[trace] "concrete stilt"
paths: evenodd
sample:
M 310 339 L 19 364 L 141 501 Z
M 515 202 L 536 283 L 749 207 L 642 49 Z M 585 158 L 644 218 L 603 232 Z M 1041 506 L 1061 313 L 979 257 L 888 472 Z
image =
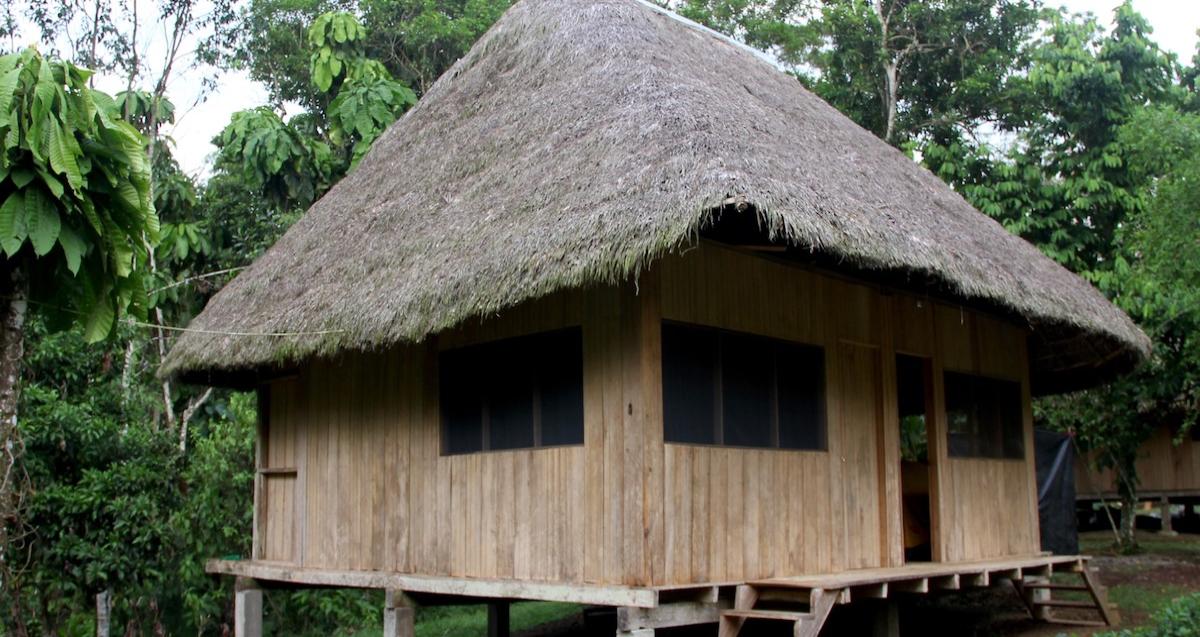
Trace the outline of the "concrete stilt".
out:
M 1161 535 L 1172 536 L 1176 536 L 1177 534 L 1172 527 L 1171 505 L 1168 496 L 1163 495 L 1160 500 L 1160 513 L 1162 522 L 1161 531 Z
M 899 637 L 900 633 L 899 628 L 899 611 L 897 602 L 893 600 L 885 600 L 877 606 L 873 631 L 873 637 Z
M 413 637 L 415 629 L 415 612 L 414 605 L 411 599 L 401 591 L 395 590 L 387 590 L 385 594 L 384 621 L 383 637 Z
M 239 577 L 235 585 L 234 633 L 235 637 L 262 637 L 262 590 L 254 580 Z

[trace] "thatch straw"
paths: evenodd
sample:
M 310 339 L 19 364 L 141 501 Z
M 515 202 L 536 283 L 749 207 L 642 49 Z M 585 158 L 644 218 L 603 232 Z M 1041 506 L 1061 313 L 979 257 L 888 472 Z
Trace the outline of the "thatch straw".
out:
M 729 196 L 746 201 L 762 216 L 776 240 L 842 259 L 860 269 L 902 271 L 936 280 L 956 298 L 997 306 L 1078 349 L 1078 354 L 1041 353 L 1038 358 L 1062 368 L 1100 369 L 1140 360 L 1150 348 L 1146 336 L 1096 290 L 970 206 L 939 179 L 846 118 L 788 76 L 739 45 L 631 0 L 524 0 L 516 5 L 381 138 L 359 167 L 322 198 L 275 246 L 216 295 L 173 348 L 163 370 L 200 380 L 267 367 L 287 366 L 310 357 L 418 340 L 472 317 L 489 314 L 562 288 L 627 280 L 657 257 L 684 246 Z M 212 332 L 305 334 L 297 336 L 236 336 Z

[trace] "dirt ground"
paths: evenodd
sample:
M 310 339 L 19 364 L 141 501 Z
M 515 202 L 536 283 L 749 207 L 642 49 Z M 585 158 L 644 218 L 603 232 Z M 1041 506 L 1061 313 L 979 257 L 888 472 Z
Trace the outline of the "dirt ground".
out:
M 1200 589 L 1200 535 L 1185 534 L 1172 538 L 1142 532 L 1140 539 L 1146 552 L 1132 556 L 1113 555 L 1108 549 L 1110 536 L 1102 532 L 1081 534 L 1081 552 L 1093 556 L 1092 565 L 1098 568 L 1100 580 L 1109 590 L 1110 601 L 1116 603 L 1124 628 L 1144 624 L 1155 611 L 1171 599 Z M 1003 584 L 990 589 L 937 594 L 925 596 L 899 596 L 901 635 L 907 637 L 947 635 L 957 637 L 991 636 L 1012 637 L 1054 637 L 1062 634 L 1086 636 L 1107 630 L 1049 624 L 1032 619 L 1009 584 Z M 615 615 L 590 610 L 585 617 L 574 618 L 521 633 L 520 637 L 611 637 L 615 631 Z M 872 600 L 837 607 L 822 635 L 871 635 Z M 790 625 L 748 625 L 743 633 L 749 637 L 765 637 L 791 635 Z M 664 637 L 716 636 L 715 625 L 658 632 Z M 1096 619 L 1094 611 L 1056 610 L 1063 618 Z

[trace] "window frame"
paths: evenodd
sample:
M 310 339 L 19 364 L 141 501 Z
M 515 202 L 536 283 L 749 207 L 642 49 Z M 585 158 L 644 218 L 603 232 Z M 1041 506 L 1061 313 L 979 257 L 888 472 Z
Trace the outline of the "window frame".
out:
M 718 338 L 716 350 L 712 358 L 713 392 L 713 442 L 680 441 L 667 439 L 666 392 L 666 359 L 665 352 L 660 358 L 663 370 L 663 377 L 660 383 L 663 404 L 661 428 L 664 444 L 693 446 L 710 448 L 811 453 L 829 453 L 829 383 L 828 352 L 826 347 L 820 344 L 678 320 L 662 319 L 659 332 L 671 327 L 682 328 L 690 331 L 714 334 Z M 819 352 L 821 358 L 820 375 L 820 387 L 817 393 L 819 404 L 819 447 L 800 447 L 782 446 L 778 351 L 773 349 L 770 361 L 770 373 L 772 381 L 769 388 L 770 435 L 771 445 L 763 446 L 725 443 L 724 346 L 720 338 L 724 335 L 750 339 L 792 347 L 807 348 Z
M 1032 447 L 1026 439 L 1026 392 L 1024 379 L 998 374 L 992 374 L 969 370 L 944 367 L 941 371 L 941 388 L 942 394 L 941 409 L 944 416 L 944 433 L 945 455 L 949 460 L 1027 462 Z M 1014 385 L 1017 391 L 1017 423 L 1019 427 L 1020 455 L 1007 455 L 1004 449 L 1004 431 L 1000 435 L 1001 454 L 997 455 L 985 455 L 976 453 L 964 454 L 955 454 L 951 442 L 951 423 L 950 394 L 948 390 L 947 376 L 951 374 L 971 378 Z
M 439 456 L 446 457 L 576 447 L 582 446 L 586 443 L 585 372 L 583 329 L 581 325 L 569 325 L 563 327 L 469 343 L 437 350 L 438 406 L 438 424 Z M 491 403 L 493 398 L 487 391 L 480 391 L 480 448 L 467 451 L 451 451 L 449 436 L 450 429 L 447 415 L 444 356 L 448 353 L 458 354 L 471 349 L 492 349 L 524 340 L 531 340 L 543 337 L 565 336 L 572 333 L 579 346 L 579 431 L 578 442 L 544 444 L 542 390 L 546 379 L 542 372 L 547 366 L 543 364 L 532 369 L 530 375 L 531 390 L 529 396 L 531 403 L 530 417 L 533 441 L 531 446 L 492 448 L 491 423 Z

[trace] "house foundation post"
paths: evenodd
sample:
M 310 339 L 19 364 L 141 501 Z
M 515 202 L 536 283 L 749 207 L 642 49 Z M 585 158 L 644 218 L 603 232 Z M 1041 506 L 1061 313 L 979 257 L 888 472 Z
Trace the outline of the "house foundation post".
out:
M 234 633 L 235 637 L 262 637 L 262 589 L 254 579 L 238 577 L 235 584 Z
M 1171 507 L 1170 501 L 1168 495 L 1162 495 L 1160 501 L 1160 513 L 1162 522 L 1160 531 L 1162 535 L 1171 536 L 1177 535 L 1172 526 Z
M 488 637 L 509 637 L 510 633 L 510 602 L 502 600 L 499 600 L 488 603 L 488 629 L 487 633 Z
M 873 637 L 899 637 L 900 633 L 899 626 L 899 610 L 898 603 L 894 600 L 884 600 L 877 606 L 875 614 L 875 620 L 872 633 Z
M 412 601 L 403 591 L 395 590 L 387 590 L 385 594 L 383 637 L 413 637 L 415 628 L 415 605 Z

